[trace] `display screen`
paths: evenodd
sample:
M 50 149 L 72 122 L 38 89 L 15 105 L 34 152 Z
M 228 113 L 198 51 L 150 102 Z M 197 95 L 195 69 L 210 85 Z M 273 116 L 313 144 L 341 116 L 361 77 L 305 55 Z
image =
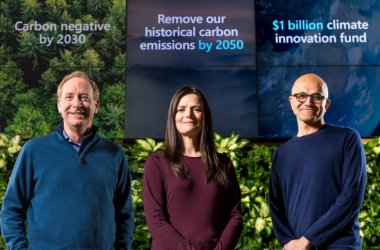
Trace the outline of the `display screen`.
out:
M 258 113 L 260 137 L 286 137 L 294 135 L 297 127 L 293 114 L 288 103 L 288 98 L 292 84 L 297 77 L 303 74 L 311 72 L 319 75 L 325 80 L 329 88 L 329 95 L 332 103 L 325 116 L 326 122 L 356 128 L 363 137 L 380 135 L 379 126 L 380 116 L 379 101 L 380 91 L 380 59 L 379 48 L 380 34 L 377 30 L 376 24 L 380 19 L 380 3 L 376 1 L 321 1 L 312 1 L 256 1 L 256 16 L 258 91 L 260 111 Z
M 376 108 L 379 104 L 380 88 L 379 48 L 380 34 L 377 30 L 376 23 L 380 18 L 380 4 L 375 1 L 220 1 L 177 1 L 161 1 L 134 0 L 128 1 L 127 54 L 127 97 L 126 135 L 131 138 L 144 136 L 163 137 L 167 111 L 171 96 L 178 87 L 189 84 L 194 85 L 203 91 L 212 109 L 216 132 L 226 136 L 233 132 L 247 138 L 285 138 L 293 136 L 297 130 L 297 125 L 288 100 L 292 85 L 299 76 L 306 73 L 316 73 L 327 82 L 332 103 L 325 116 L 325 120 L 329 123 L 352 127 L 358 130 L 363 137 L 379 135 L 380 109 Z
M 157 138 L 162 138 L 164 134 L 168 108 L 170 100 L 176 89 L 186 85 L 197 87 L 204 93 L 211 107 L 215 131 L 226 136 L 236 132 L 243 137 L 258 137 L 258 101 L 257 90 L 254 25 L 254 2 L 245 0 L 237 1 L 219 1 L 216 5 L 214 1 L 179 1 L 174 3 L 170 1 L 128 1 L 127 62 L 127 90 L 126 101 L 127 105 L 126 128 L 127 137 L 138 137 L 147 136 Z
M 176 1 L 161 0 L 95 1 L 35 1 L 3 0 L 0 5 L 0 133 L 19 134 L 26 138 L 43 135 L 54 129 L 63 120 L 57 110 L 56 88 L 63 77 L 75 70 L 85 71 L 100 87 L 100 109 L 94 119 L 100 135 L 111 138 L 125 138 L 129 139 L 149 137 L 160 139 L 164 137 L 169 102 L 176 90 L 184 85 L 195 86 L 203 92 L 211 108 L 215 132 L 225 136 L 235 133 L 241 137 L 261 140 L 289 138 L 297 133 L 297 124 L 288 101 L 292 85 L 299 76 L 306 73 L 316 73 L 327 82 L 332 103 L 324 118 L 329 123 L 356 128 L 363 137 L 380 136 L 380 52 L 380 34 L 376 25 L 380 20 L 380 2 L 359 0 L 295 1 L 210 0 Z
M 58 85 L 64 76 L 76 70 L 85 71 L 99 86 L 101 90 L 100 98 L 101 103 L 99 111 L 95 116 L 94 124 L 99 127 L 99 134 L 111 138 L 123 138 L 125 130 L 125 100 L 126 38 L 126 1 L 36 1 L 2 0 L 0 4 L 0 131 L 9 134 L 18 134 L 27 139 L 32 137 L 41 136 L 50 132 L 63 120 L 58 112 L 56 91 Z

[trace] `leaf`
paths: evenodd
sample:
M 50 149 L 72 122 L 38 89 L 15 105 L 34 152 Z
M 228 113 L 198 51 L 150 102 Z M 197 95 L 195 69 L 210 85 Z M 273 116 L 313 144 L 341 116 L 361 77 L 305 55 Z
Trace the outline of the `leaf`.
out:
M 238 148 L 242 148 L 246 146 L 249 142 L 249 140 L 243 139 L 239 141 L 238 144 Z
M 263 197 L 259 196 L 255 198 L 255 202 L 259 203 L 263 203 L 265 200 Z
M 259 233 L 265 228 L 266 221 L 265 223 L 265 220 L 263 218 L 258 217 L 256 220 L 255 224 L 255 228 L 258 234 Z
M 223 138 L 219 146 L 219 147 L 224 149 L 225 147 L 226 149 L 227 144 L 228 144 L 230 139 L 228 138 Z
M 137 139 L 136 141 L 144 150 L 148 151 L 152 151 L 153 148 L 152 147 L 150 143 L 149 143 L 145 140 L 141 139 Z
M 264 218 L 269 216 L 270 214 L 269 210 L 269 206 L 265 203 L 263 201 L 260 205 L 260 209 L 259 213 L 260 217 L 263 217 Z
M 156 144 L 156 141 L 151 138 L 146 138 L 147 142 L 152 146 L 153 149 Z
M 363 211 L 359 213 L 359 219 L 360 219 L 364 218 L 368 216 L 368 213 L 364 211 Z
M 251 197 L 247 196 L 241 199 L 242 204 L 243 203 L 249 203 L 250 202 L 250 198 Z
M 229 138 L 228 146 L 229 145 L 230 146 L 234 144 L 235 144 L 238 139 L 239 136 L 234 134 Z
M 222 136 L 216 133 L 214 133 L 215 141 L 217 141 L 221 140 L 222 137 L 220 137 Z
M 162 142 L 160 142 L 156 144 L 153 149 L 154 152 L 159 150 L 163 148 L 164 148 L 164 143 Z
M 7 161 L 4 159 L 0 159 L 0 169 L 5 168 L 7 165 Z
M 232 151 L 238 148 L 238 144 L 236 143 L 232 144 L 230 144 L 228 148 L 229 151 Z

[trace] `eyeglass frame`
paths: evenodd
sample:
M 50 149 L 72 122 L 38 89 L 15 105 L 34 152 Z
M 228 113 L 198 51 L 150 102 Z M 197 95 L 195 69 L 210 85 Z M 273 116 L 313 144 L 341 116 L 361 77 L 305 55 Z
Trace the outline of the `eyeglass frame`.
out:
M 309 97 L 310 97 L 310 101 L 315 102 L 313 103 L 318 103 L 323 101 L 324 100 L 329 100 L 325 96 L 319 93 L 307 94 L 303 92 L 299 93 L 297 93 L 290 95 L 293 97 L 295 97 L 298 102 L 306 102 Z M 306 96 L 306 97 L 303 101 L 299 100 L 300 97 L 298 96 L 301 94 Z

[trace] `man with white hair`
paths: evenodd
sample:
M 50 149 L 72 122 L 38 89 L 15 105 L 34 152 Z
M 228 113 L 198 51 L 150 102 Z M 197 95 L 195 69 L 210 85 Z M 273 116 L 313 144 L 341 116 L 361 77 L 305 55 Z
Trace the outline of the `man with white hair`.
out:
M 92 123 L 93 118 L 99 107 L 99 89 L 96 83 L 83 72 L 75 71 L 64 78 L 59 85 L 57 92 L 58 97 L 57 104 L 58 110 L 64 121 L 51 133 L 39 138 L 34 138 L 26 143 L 19 154 L 10 179 L 2 206 L 1 221 L 2 234 L 8 249 L 50 250 L 79 249 L 125 250 L 131 249 L 133 232 L 133 210 L 131 198 L 131 176 L 123 150 L 116 144 L 97 135 L 96 128 Z

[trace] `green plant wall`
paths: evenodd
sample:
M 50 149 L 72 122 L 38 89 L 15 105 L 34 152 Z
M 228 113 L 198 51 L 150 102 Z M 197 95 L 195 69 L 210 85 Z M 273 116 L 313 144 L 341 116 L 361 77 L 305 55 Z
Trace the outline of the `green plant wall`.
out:
M 254 144 L 245 139 L 240 139 L 234 134 L 226 138 L 216 135 L 215 143 L 219 152 L 228 154 L 235 166 L 242 194 L 242 204 L 244 227 L 240 240 L 236 248 L 246 250 L 281 249 L 273 234 L 269 209 L 268 194 L 269 173 L 270 171 L 272 154 L 276 147 L 259 144 Z M 363 249 L 373 250 L 380 249 L 380 218 L 379 214 L 380 208 L 380 138 L 375 138 L 364 144 L 367 161 L 368 178 L 366 195 L 360 215 L 361 234 L 363 238 Z M 145 160 L 150 153 L 164 148 L 164 144 L 148 138 L 135 140 L 131 143 L 125 143 L 120 140 L 115 142 L 125 149 L 126 154 L 133 175 L 132 188 L 135 213 L 135 231 L 133 249 L 150 249 L 150 236 L 146 225 L 142 203 L 142 179 Z M 2 201 L 6 188 L 7 182 L 17 155 L 23 143 L 19 136 L 12 138 L 4 134 L 0 134 L 0 196 Z M 0 239 L 0 249 L 6 249 L 1 239 Z

